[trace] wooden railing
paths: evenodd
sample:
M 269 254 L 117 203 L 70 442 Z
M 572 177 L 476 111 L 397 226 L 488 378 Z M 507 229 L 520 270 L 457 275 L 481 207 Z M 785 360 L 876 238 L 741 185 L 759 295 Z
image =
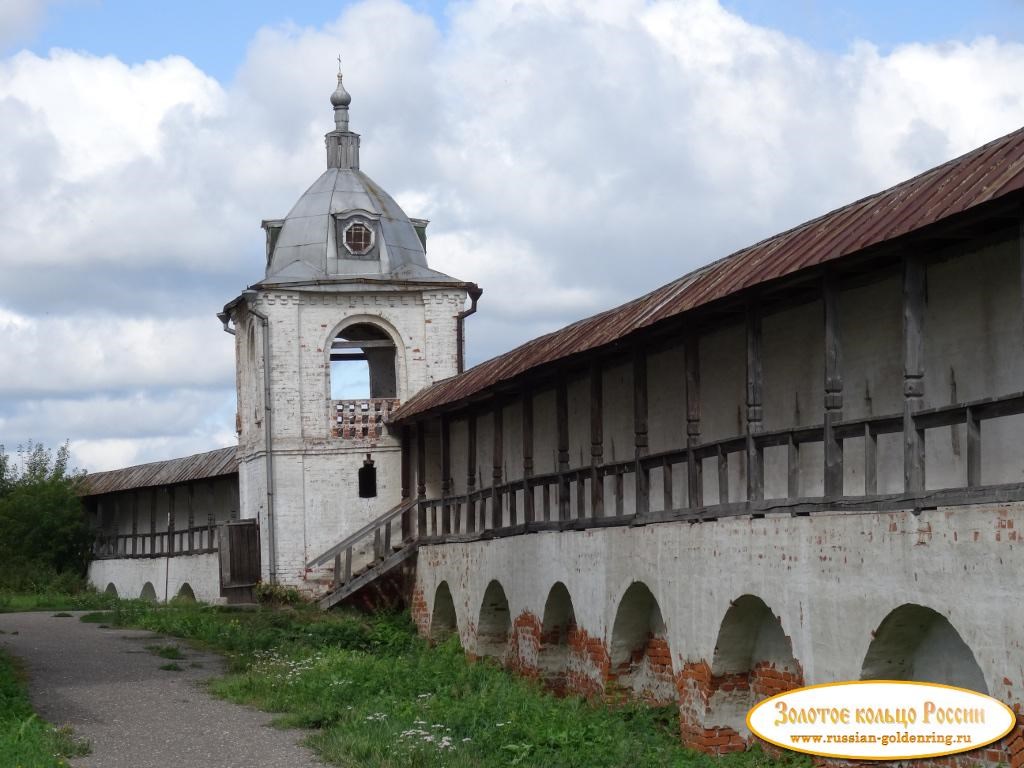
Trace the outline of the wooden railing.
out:
M 211 553 L 218 551 L 218 541 L 217 526 L 209 525 L 178 530 L 129 534 L 99 535 L 93 543 L 93 556 L 97 559 L 168 557 Z
M 586 466 L 519 479 L 467 493 L 417 501 L 417 540 L 432 543 L 519 534 L 529 532 L 657 522 L 710 520 L 729 516 L 787 511 L 797 516 L 816 511 L 910 509 L 970 503 L 1024 501 L 1024 483 L 981 485 L 981 422 L 1024 413 L 1024 392 L 1016 394 L 901 414 L 835 422 L 831 428 L 844 456 L 846 442 L 861 441 L 863 485 L 861 489 L 842 487 L 842 493 L 831 496 L 802 496 L 800 451 L 806 446 L 825 443 L 825 425 L 819 425 L 739 436 L 646 455 L 630 460 Z M 917 435 L 915 460 L 924 462 L 927 430 L 964 425 L 966 429 L 962 483 L 954 487 L 878 493 L 879 468 L 878 437 L 906 432 L 905 417 Z M 786 447 L 786 496 L 771 498 L 731 498 L 730 463 L 737 460 L 763 469 L 765 448 Z M 697 478 L 680 504 L 674 486 L 673 467 L 683 466 L 685 478 Z M 704 492 L 709 484 L 704 472 L 705 463 L 713 464 L 717 478 L 709 483 L 718 490 L 715 503 L 704 504 Z M 660 470 L 660 509 L 652 509 L 650 478 L 654 470 Z M 626 478 L 633 475 L 633 512 L 626 512 L 625 490 Z M 600 492 L 594 493 L 594 483 L 600 483 Z M 757 462 L 747 460 L 753 451 Z M 604 490 L 610 485 L 609 499 Z
M 307 563 L 307 568 L 316 568 L 333 561 L 336 587 L 352 581 L 354 557 L 360 550 L 369 549 L 372 562 L 383 561 L 391 554 L 394 544 L 402 545 L 413 540 L 412 509 L 415 503 L 411 500 L 404 500 L 388 512 L 372 521 Z

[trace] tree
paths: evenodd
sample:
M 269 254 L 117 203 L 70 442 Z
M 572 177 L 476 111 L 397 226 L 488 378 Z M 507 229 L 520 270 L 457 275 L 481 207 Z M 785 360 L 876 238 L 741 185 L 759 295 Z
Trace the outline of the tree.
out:
M 21 581 L 21 574 L 67 574 L 84 575 L 89 560 L 91 532 L 77 491 L 84 473 L 69 468 L 69 446 L 65 443 L 54 453 L 41 444 L 32 442 L 19 448 L 15 459 L 0 446 L 0 582 Z

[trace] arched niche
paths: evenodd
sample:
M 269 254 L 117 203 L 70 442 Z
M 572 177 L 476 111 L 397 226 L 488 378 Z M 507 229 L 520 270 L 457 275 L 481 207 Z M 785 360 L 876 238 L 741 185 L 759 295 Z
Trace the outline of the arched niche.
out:
M 432 643 L 438 643 L 443 642 L 457 632 L 457 622 L 454 601 L 449 586 L 447 582 L 442 582 L 436 589 L 429 631 L 429 636 Z
M 667 640 L 667 630 L 658 602 L 649 588 L 643 582 L 633 582 L 620 600 L 613 625 L 611 642 L 609 650 L 611 666 L 610 681 L 641 699 L 660 704 L 674 701 L 676 697 L 671 656 Z
M 152 602 L 157 602 L 157 595 L 154 587 L 151 582 L 146 582 L 141 590 L 140 599 Z
M 507 648 L 511 624 L 509 605 L 505 592 L 500 583 L 495 580 L 489 583 L 482 600 L 477 628 L 477 655 L 481 657 L 489 657 L 503 660 Z
M 576 626 L 575 615 L 571 597 L 564 583 L 558 581 L 551 589 L 546 600 L 543 614 L 538 662 L 541 674 L 547 684 L 556 689 L 564 688 L 570 653 L 569 639 Z
M 961 687 L 987 694 L 988 690 L 984 675 L 972 651 L 948 619 L 932 609 L 921 605 L 908 603 L 893 610 L 885 617 L 875 632 L 862 666 L 861 679 L 889 679 L 939 683 Z

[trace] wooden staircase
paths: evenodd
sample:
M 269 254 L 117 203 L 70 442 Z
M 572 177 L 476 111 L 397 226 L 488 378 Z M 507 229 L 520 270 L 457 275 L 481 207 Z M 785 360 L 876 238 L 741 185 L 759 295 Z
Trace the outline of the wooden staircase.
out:
M 334 578 L 331 590 L 327 595 L 319 600 L 319 606 L 326 610 L 337 604 L 402 563 L 416 553 L 419 544 L 413 533 L 413 524 L 411 513 L 415 506 L 415 500 L 406 499 L 384 514 L 330 548 L 307 564 L 307 568 L 321 567 L 334 560 Z M 353 558 L 367 550 L 371 556 L 369 562 L 353 573 Z

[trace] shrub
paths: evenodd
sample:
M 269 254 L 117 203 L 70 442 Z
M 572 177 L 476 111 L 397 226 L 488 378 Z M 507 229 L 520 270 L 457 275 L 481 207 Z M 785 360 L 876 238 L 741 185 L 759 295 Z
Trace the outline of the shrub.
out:
M 83 578 L 88 564 L 92 536 L 77 492 L 82 473 L 68 469 L 69 449 L 66 443 L 54 453 L 39 444 L 30 443 L 18 450 L 17 461 L 0 446 L 0 576 L 0 588 L 22 592 L 77 592 L 84 588 Z

